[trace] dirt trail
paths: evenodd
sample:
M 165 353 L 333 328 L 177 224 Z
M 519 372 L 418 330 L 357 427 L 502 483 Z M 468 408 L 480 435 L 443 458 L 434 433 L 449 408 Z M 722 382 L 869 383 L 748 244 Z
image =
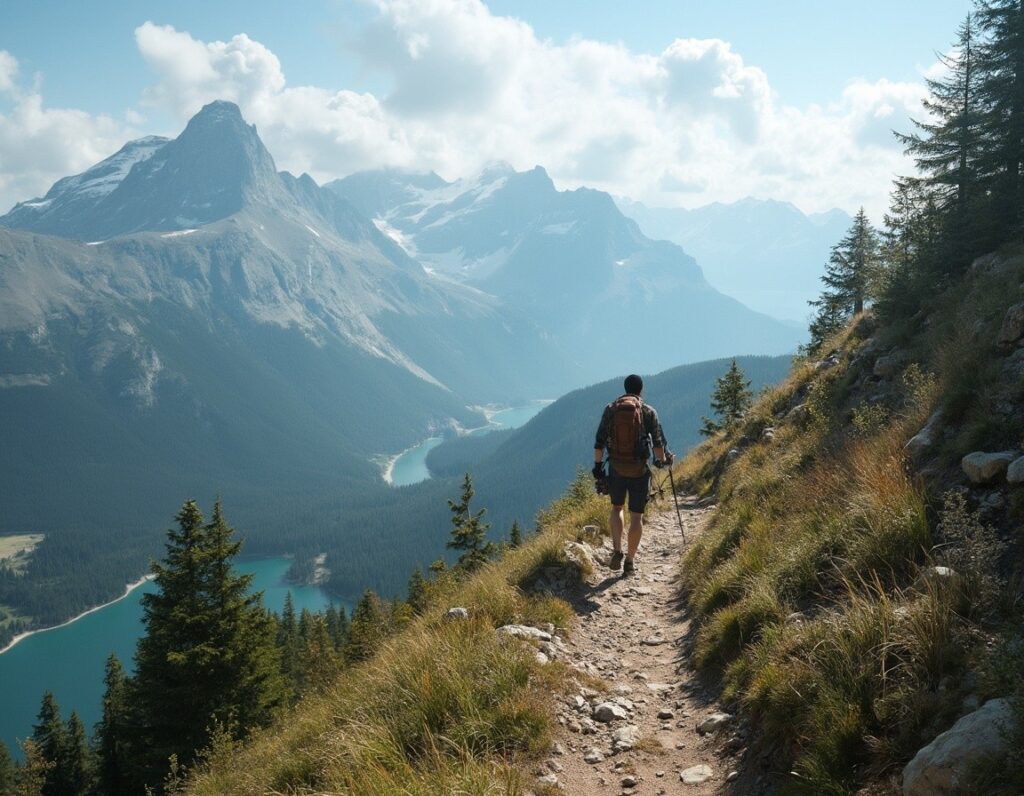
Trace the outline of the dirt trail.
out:
M 567 642 L 564 658 L 577 669 L 606 683 L 607 691 L 587 688 L 584 682 L 554 705 L 559 723 L 552 755 L 537 772 L 539 785 L 568 794 L 686 794 L 759 793 L 761 783 L 743 771 L 744 734 L 732 717 L 720 718 L 716 728 L 697 727 L 716 714 L 724 713 L 690 668 L 686 648 L 691 625 L 679 597 L 678 568 L 684 544 L 672 504 L 650 513 L 637 559 L 637 572 L 629 578 L 610 571 L 606 565 L 611 549 L 608 539 L 594 553 L 596 571 L 583 586 L 563 595 L 573 603 L 580 618 Z M 681 500 L 683 521 L 689 542 L 699 533 L 711 509 Z

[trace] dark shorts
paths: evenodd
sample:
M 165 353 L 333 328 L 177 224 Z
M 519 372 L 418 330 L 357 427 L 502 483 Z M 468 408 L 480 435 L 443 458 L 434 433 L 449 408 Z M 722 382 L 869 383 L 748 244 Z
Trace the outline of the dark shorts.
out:
M 628 510 L 633 513 L 643 513 L 648 499 L 650 483 L 650 473 L 635 477 L 626 477 L 617 474 L 614 467 L 610 465 L 608 481 L 610 498 L 612 506 L 621 506 L 625 504 L 628 493 Z

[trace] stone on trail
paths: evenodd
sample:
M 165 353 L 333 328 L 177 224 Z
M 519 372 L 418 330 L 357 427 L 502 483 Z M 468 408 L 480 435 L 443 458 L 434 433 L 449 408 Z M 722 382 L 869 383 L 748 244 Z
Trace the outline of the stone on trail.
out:
M 496 633 L 508 635 L 515 637 L 540 641 L 551 641 L 551 634 L 547 632 L 531 626 L 513 624 L 500 627 L 496 629 Z
M 555 774 L 548 774 L 537 778 L 540 784 L 558 787 L 559 785 L 559 780 Z
M 635 725 L 627 725 L 620 728 L 613 733 L 612 740 L 612 748 L 614 752 L 630 751 L 640 739 L 640 729 Z
M 674 718 L 674 712 L 670 709 L 664 708 L 659 710 L 657 716 L 659 719 L 666 720 Z
M 1007 451 L 992 453 L 977 451 L 964 456 L 961 462 L 962 470 L 971 482 L 977 484 L 987 483 L 995 480 L 1004 474 L 1012 462 L 1020 455 L 1014 451 Z
M 902 796 L 929 796 L 933 794 L 960 793 L 968 783 L 967 779 L 974 766 L 991 756 L 998 756 L 1006 751 L 1007 745 L 1005 734 L 1013 721 L 1013 712 L 1008 699 L 994 699 L 987 702 L 979 709 L 958 720 L 953 726 L 919 751 L 903 770 Z
M 696 729 L 699 734 L 704 735 L 714 733 L 726 727 L 733 719 L 732 715 L 727 713 L 716 712 L 697 723 Z
M 688 768 L 680 772 L 680 779 L 685 784 L 694 785 L 701 784 L 713 776 L 713 770 L 707 764 L 700 764 L 695 766 Z
M 602 762 L 604 759 L 604 755 L 596 747 L 592 747 L 585 752 L 583 757 L 584 761 L 590 764 L 596 764 Z
M 630 774 L 622 778 L 621 783 L 622 788 L 631 788 L 635 787 L 638 783 L 638 778 L 634 775 Z
M 594 707 L 593 716 L 595 720 L 607 723 L 628 718 L 626 710 L 620 705 L 610 702 L 605 702 Z
M 656 635 L 652 635 L 643 639 L 641 643 L 647 646 L 657 646 L 666 643 L 666 639 L 660 636 Z

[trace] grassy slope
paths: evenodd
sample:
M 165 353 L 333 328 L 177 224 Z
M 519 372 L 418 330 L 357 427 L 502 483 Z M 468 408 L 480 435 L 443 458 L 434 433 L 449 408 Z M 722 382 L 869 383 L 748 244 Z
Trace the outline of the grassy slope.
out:
M 561 664 L 539 665 L 527 644 L 495 635 L 494 628 L 512 622 L 568 626 L 572 609 L 554 598 L 529 594 L 521 588 L 542 567 L 565 564 L 561 548 L 585 524 L 606 525 L 606 505 L 593 494 L 588 481 L 581 481 L 541 516 L 542 532 L 466 581 L 440 588 L 433 596 L 431 609 L 389 640 L 370 662 L 350 668 L 326 693 L 309 696 L 271 728 L 256 735 L 243 747 L 214 750 L 207 765 L 187 788 L 191 794 L 226 796 L 233 794 L 333 792 L 356 794 L 521 793 L 521 768 L 548 748 L 549 694 L 566 674 Z M 444 620 L 446 608 L 457 605 L 468 607 L 472 618 L 461 623 Z
M 1023 391 L 993 344 L 1006 307 L 1019 301 L 1024 262 L 1018 260 L 992 272 L 975 271 L 915 321 L 875 330 L 871 318 L 859 319 L 832 343 L 838 363 L 828 369 L 799 364 L 785 383 L 762 398 L 738 434 L 704 443 L 682 466 L 696 489 L 717 492 L 720 507 L 710 527 L 685 558 L 683 569 L 690 605 L 702 623 L 692 651 L 696 664 L 721 677 L 727 696 L 752 715 L 780 770 L 794 772 L 780 780 L 783 791 L 820 794 L 852 792 L 867 782 L 892 784 L 905 761 L 964 712 L 963 697 L 1005 696 L 1014 686 L 999 645 L 1000 631 L 1013 616 L 1011 590 L 1000 576 L 1019 572 L 1020 489 L 1011 493 L 1007 512 L 984 519 L 943 494 L 960 483 L 959 458 L 974 449 L 1001 450 L 1018 443 Z M 909 461 L 903 448 L 937 406 L 945 413 L 945 435 L 922 461 Z M 892 346 L 898 346 L 908 366 L 888 380 L 871 378 L 873 363 Z M 951 579 L 928 577 L 935 563 L 951 565 L 959 575 Z M 980 778 L 978 792 L 999 792 L 1000 783 Z M 805 409 L 787 417 L 788 410 L 801 403 Z M 761 432 L 776 427 L 770 440 Z

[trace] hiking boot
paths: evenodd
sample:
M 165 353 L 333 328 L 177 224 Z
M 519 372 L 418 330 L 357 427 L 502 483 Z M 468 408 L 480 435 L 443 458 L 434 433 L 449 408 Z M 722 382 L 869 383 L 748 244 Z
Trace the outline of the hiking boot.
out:
M 635 572 L 635 568 L 634 563 L 632 559 L 626 558 L 623 564 L 622 571 L 623 577 L 627 577 L 633 575 Z
M 622 551 L 613 551 L 609 561 L 609 568 L 613 571 L 619 570 L 623 560 L 624 555 L 623 555 Z

